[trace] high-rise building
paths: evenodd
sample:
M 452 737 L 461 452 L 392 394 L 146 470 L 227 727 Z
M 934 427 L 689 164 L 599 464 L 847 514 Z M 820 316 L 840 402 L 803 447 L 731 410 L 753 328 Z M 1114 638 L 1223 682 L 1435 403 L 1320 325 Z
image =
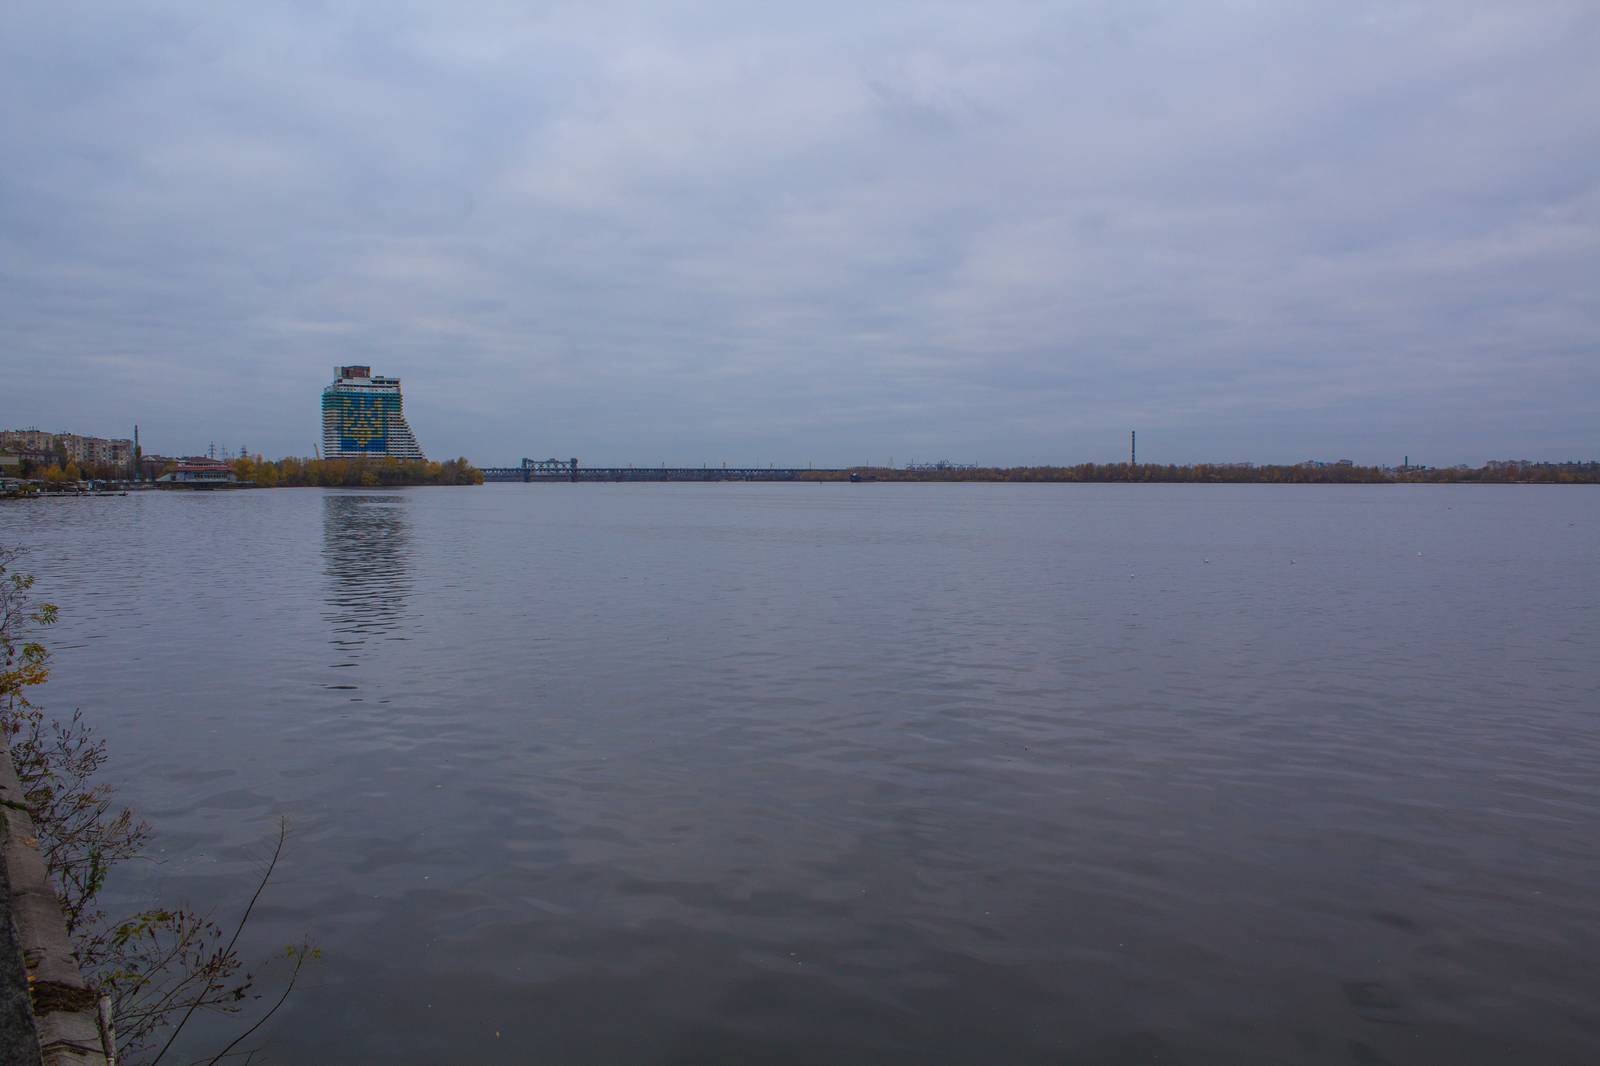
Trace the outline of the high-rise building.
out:
M 326 458 L 385 458 L 420 459 L 424 457 L 419 445 L 404 416 L 400 379 L 373 375 L 368 365 L 335 366 L 335 381 L 322 391 L 323 453 Z

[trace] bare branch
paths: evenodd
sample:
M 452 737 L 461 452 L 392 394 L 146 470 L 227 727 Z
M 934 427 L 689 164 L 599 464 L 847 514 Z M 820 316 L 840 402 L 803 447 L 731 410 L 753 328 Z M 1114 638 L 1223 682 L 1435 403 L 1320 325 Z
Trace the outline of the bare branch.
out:
M 254 907 L 269 881 L 283 848 L 287 832 L 287 820 L 280 820 L 280 832 L 273 854 L 258 886 L 243 914 L 233 935 L 223 953 L 224 956 L 231 956 L 238 939 L 250 917 Z M 151 1066 L 157 1066 L 200 1004 L 196 1002 L 191 1005 L 170 1035 L 161 1050 L 151 1062 Z
M 315 957 L 317 953 L 308 942 L 303 942 L 299 949 L 290 949 L 295 963 L 282 994 L 269 1010 L 248 1029 L 242 1033 L 231 1042 L 217 1055 L 207 1061 L 206 1066 L 215 1066 L 235 1047 L 267 1022 L 285 1002 L 293 990 L 299 975 L 308 959 Z

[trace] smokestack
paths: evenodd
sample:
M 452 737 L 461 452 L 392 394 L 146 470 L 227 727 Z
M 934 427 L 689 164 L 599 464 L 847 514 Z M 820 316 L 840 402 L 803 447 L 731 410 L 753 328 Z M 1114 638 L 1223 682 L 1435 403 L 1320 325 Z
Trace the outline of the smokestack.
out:
M 1137 466 L 1136 435 L 1136 431 L 1130 429 L 1130 466 Z

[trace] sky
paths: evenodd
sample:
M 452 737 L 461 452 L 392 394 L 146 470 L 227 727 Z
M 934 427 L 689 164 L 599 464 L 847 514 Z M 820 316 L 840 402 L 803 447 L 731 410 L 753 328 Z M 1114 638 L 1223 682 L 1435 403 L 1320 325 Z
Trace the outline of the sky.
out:
M 1600 458 L 1600 5 L 1590 0 L 1038 2 L 578 3 L 170 3 L 7 0 L 0 26 L 0 425 L 126 437 L 137 421 L 147 451 L 309 455 L 320 438 L 319 392 L 342 362 L 403 379 L 408 419 L 429 456 L 497 465 L 552 455 L 603 464 L 1067 463 L 1122 460 L 1133 428 L 1145 461 L 1466 462 Z

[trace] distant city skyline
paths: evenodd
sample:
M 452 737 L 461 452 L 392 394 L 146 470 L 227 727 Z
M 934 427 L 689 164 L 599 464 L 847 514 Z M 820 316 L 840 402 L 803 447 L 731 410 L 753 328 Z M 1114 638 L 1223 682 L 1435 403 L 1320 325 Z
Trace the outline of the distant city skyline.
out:
M 1314 458 L 1387 466 L 1600 457 L 1600 222 L 1599 7 L 1580 2 L 1463 3 L 823 5 L 770 10 L 715 3 L 676 13 L 648 4 L 530 10 L 492 3 L 234 9 L 183 2 L 78 9 L 11 4 L 0 15 L 0 124 L 11 163 L 0 175 L 0 424 L 121 438 L 138 422 L 147 451 L 199 455 L 214 441 L 271 456 L 309 455 L 322 439 L 316 400 L 334 364 L 369 364 L 404 382 L 407 418 L 429 456 L 498 464 L 553 455 L 603 465 L 1119 462 L 1137 428 L 1140 461 L 1291 463 Z

